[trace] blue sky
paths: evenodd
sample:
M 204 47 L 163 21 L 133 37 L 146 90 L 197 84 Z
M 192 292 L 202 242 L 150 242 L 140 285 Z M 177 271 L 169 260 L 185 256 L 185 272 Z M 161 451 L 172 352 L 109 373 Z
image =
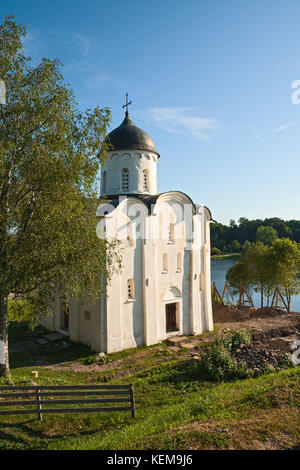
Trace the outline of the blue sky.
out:
M 279 217 L 286 219 L 300 219 L 300 105 L 292 102 L 292 83 L 300 78 L 300 0 L 187 0 L 90 0 L 86 2 L 75 0 L 1 0 L 0 9 L 1 22 L 6 15 L 13 14 L 17 22 L 27 25 L 28 36 L 24 42 L 25 53 L 37 61 L 42 56 L 50 58 L 58 57 L 62 60 L 64 77 L 74 90 L 80 107 L 109 106 L 112 112 L 112 129 L 122 122 L 126 91 L 133 103 L 129 112 L 132 120 L 151 135 L 161 156 L 158 166 L 158 183 L 160 192 L 175 189 L 188 193 L 196 202 L 210 207 L 215 220 L 228 224 L 229 219 Z

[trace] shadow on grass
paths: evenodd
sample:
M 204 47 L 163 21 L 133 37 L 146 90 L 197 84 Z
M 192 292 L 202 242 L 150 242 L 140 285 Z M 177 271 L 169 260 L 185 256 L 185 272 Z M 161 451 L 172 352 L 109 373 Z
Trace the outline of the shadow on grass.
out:
M 39 433 L 33 430 L 30 426 L 34 419 L 29 419 L 25 421 L 20 423 L 5 423 L 1 422 L 1 428 L 6 431 L 0 431 L 0 449 L 21 449 L 28 448 L 29 444 L 27 436 L 31 436 L 37 439 Z
M 33 350 L 18 352 L 10 352 L 10 365 L 11 369 L 22 367 L 53 365 L 63 362 L 75 361 L 90 356 L 93 352 L 90 348 L 79 343 L 75 343 L 66 338 L 66 339 L 57 341 L 48 345 L 45 345 Z
M 54 414 L 43 417 L 43 422 L 39 422 L 36 418 L 32 418 L 19 422 L 13 422 L 6 423 L 1 421 L 1 427 L 4 431 L 0 431 L 0 450 L 7 449 L 46 449 L 50 443 L 58 441 L 65 438 L 75 438 L 89 436 L 102 432 L 109 432 L 116 428 L 116 424 L 123 427 L 132 424 L 132 418 L 127 416 L 114 416 L 113 412 L 111 416 L 106 416 L 95 413 L 87 420 L 86 415 L 81 419 L 80 413 L 72 414 L 60 415 L 60 419 L 56 419 L 57 415 Z M 67 421 L 64 416 L 68 416 Z
M 88 346 L 70 341 L 68 337 L 43 345 L 37 345 L 34 340 L 50 333 L 49 331 L 39 325 L 34 329 L 30 329 L 28 323 L 24 322 L 11 322 L 9 326 L 9 346 L 18 345 L 21 350 L 17 352 L 10 352 L 10 365 L 11 369 L 21 367 L 25 367 L 49 365 L 54 365 L 62 362 L 75 361 L 79 359 L 85 358 L 91 355 L 92 351 Z M 22 350 L 22 341 L 23 343 L 24 350 Z M 34 344 L 34 347 L 30 346 Z

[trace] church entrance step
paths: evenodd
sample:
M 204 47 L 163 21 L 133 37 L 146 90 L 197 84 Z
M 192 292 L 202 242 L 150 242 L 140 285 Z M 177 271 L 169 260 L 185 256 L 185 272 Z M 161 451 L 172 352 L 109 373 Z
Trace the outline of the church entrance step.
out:
M 184 336 L 171 336 L 173 337 L 169 337 L 166 341 L 167 344 L 175 346 L 179 346 L 190 340 L 188 337 Z

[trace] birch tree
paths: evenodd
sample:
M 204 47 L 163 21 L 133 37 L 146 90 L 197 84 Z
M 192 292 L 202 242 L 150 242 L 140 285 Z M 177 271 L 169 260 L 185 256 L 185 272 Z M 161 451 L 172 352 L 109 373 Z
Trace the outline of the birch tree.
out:
M 55 292 L 70 296 L 77 296 L 85 292 L 94 299 L 103 291 L 113 271 L 121 265 L 116 241 L 99 240 L 96 235 L 96 221 L 97 195 L 95 185 L 101 159 L 107 157 L 104 140 L 110 119 L 110 109 L 79 110 L 71 88 L 64 83 L 60 61 L 43 58 L 37 66 L 32 66 L 29 58 L 25 57 L 22 47 L 22 40 L 26 35 L 25 27 L 15 23 L 13 17 L 7 17 L 0 26 L 0 79 L 5 83 L 6 95 L 4 104 L 0 104 L 0 375 L 9 376 L 8 348 L 7 303 L 9 293 L 27 301 L 34 315 L 42 316 L 50 312 Z

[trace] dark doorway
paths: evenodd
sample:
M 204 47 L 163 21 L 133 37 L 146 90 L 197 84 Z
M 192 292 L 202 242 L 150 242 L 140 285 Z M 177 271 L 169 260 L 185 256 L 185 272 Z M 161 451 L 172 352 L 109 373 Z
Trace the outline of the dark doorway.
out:
M 67 331 L 69 330 L 69 306 L 68 302 L 64 301 L 62 301 L 61 304 L 61 329 L 63 329 Z
M 166 332 L 178 331 L 179 329 L 177 325 L 176 319 L 177 305 L 176 303 L 169 303 L 171 304 L 166 304 Z

